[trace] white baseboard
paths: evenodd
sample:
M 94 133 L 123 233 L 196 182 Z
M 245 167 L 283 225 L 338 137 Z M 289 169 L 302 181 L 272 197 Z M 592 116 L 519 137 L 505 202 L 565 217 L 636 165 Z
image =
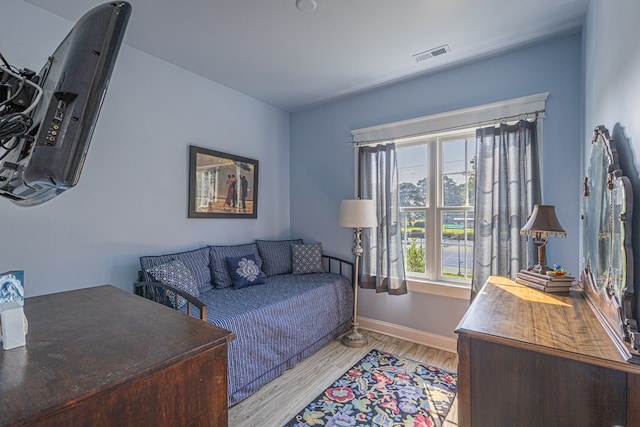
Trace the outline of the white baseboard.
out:
M 360 328 L 384 334 L 419 344 L 431 347 L 450 352 L 457 353 L 457 339 L 434 334 L 374 319 L 358 316 L 358 321 Z

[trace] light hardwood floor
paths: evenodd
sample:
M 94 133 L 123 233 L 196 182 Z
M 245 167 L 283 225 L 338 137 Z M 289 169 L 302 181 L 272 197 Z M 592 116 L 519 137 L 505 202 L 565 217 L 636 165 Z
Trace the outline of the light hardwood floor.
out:
M 229 412 L 229 427 L 281 427 L 372 349 L 378 349 L 453 371 L 457 371 L 457 354 L 428 347 L 377 333 L 360 330 L 369 340 L 368 346 L 359 349 L 346 347 L 336 339 L 312 356 L 264 386 L 255 394 L 231 408 Z M 457 401 L 456 399 L 443 427 L 457 427 Z

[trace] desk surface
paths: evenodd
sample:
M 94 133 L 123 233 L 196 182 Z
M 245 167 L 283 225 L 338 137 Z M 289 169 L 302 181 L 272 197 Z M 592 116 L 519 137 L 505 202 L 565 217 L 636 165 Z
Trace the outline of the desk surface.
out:
M 501 277 L 491 277 L 477 295 L 458 327 L 459 382 L 458 387 L 458 421 L 460 426 L 532 427 L 545 426 L 640 426 L 640 407 L 635 403 L 640 392 L 640 367 L 626 362 L 598 319 L 580 290 L 564 296 L 543 292 Z
M 123 383 L 136 376 L 161 370 L 167 366 L 233 339 L 233 335 L 227 331 L 109 285 L 26 298 L 24 308 L 29 324 L 25 347 L 0 352 L 0 426 L 30 417 L 53 411 L 71 402 L 90 397 L 98 392 Z
M 635 373 L 640 373 L 640 367 L 626 362 L 593 312 L 581 291 L 571 291 L 570 295 L 558 295 L 544 292 L 522 285 L 503 277 L 492 276 L 482 288 L 458 326 L 457 331 L 471 335 L 481 335 L 484 340 L 497 342 L 517 347 L 535 348 L 541 352 Z

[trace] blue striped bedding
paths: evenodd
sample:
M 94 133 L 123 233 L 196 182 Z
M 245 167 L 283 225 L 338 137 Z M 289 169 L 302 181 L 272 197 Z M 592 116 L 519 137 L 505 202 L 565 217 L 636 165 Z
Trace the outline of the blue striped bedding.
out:
M 315 352 L 349 328 L 351 320 L 353 303 L 353 290 L 350 282 L 342 276 L 334 273 L 320 273 L 316 274 L 296 275 L 289 274 L 268 277 L 265 284 L 238 289 L 229 288 L 215 289 L 202 293 L 199 299 L 207 305 L 207 320 L 211 323 L 233 332 L 237 338 L 229 344 L 229 405 L 236 404 L 257 391 L 263 385 Z

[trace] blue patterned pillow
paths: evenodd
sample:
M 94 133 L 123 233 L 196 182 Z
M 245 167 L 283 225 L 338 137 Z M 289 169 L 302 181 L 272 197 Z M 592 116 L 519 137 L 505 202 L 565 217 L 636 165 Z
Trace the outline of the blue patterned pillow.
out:
M 255 243 L 249 244 L 233 245 L 210 246 L 210 262 L 209 267 L 215 288 L 222 288 L 231 287 L 233 283 L 227 267 L 226 260 L 227 257 L 237 257 L 244 256 L 248 254 L 254 254 L 256 257 L 256 263 L 262 271 L 263 262 L 258 252 L 258 249 Z
M 256 240 L 256 244 L 263 262 L 262 269 L 267 276 L 271 276 L 283 274 L 288 274 L 292 272 L 291 251 L 291 244 L 303 244 L 303 239 L 295 239 L 293 240 L 279 240 L 275 241 L 261 240 Z
M 255 254 L 248 254 L 248 255 L 237 257 L 227 257 L 226 261 L 233 285 L 234 289 L 239 289 L 249 286 L 261 284 L 265 283 L 265 277 L 259 266 L 257 264 L 257 260 Z
M 197 298 L 201 296 L 194 278 L 190 271 L 182 261 L 174 260 L 165 264 L 159 265 L 146 270 L 150 274 L 158 281 L 184 291 Z M 168 290 L 167 295 L 170 302 L 175 308 L 175 293 Z M 188 302 L 182 297 L 178 297 L 178 307 L 181 307 Z
M 199 292 L 203 293 L 212 288 L 211 273 L 209 267 L 209 248 L 206 247 L 194 250 L 170 254 L 154 256 L 148 256 L 140 257 L 140 263 L 144 281 L 158 281 L 149 274 L 148 270 L 153 267 L 168 263 L 173 260 L 179 260 L 188 268 L 196 282 Z
M 291 245 L 292 255 L 292 273 L 295 275 L 300 274 L 321 273 L 323 272 L 322 259 L 322 246 L 320 242 L 315 244 L 307 244 Z

